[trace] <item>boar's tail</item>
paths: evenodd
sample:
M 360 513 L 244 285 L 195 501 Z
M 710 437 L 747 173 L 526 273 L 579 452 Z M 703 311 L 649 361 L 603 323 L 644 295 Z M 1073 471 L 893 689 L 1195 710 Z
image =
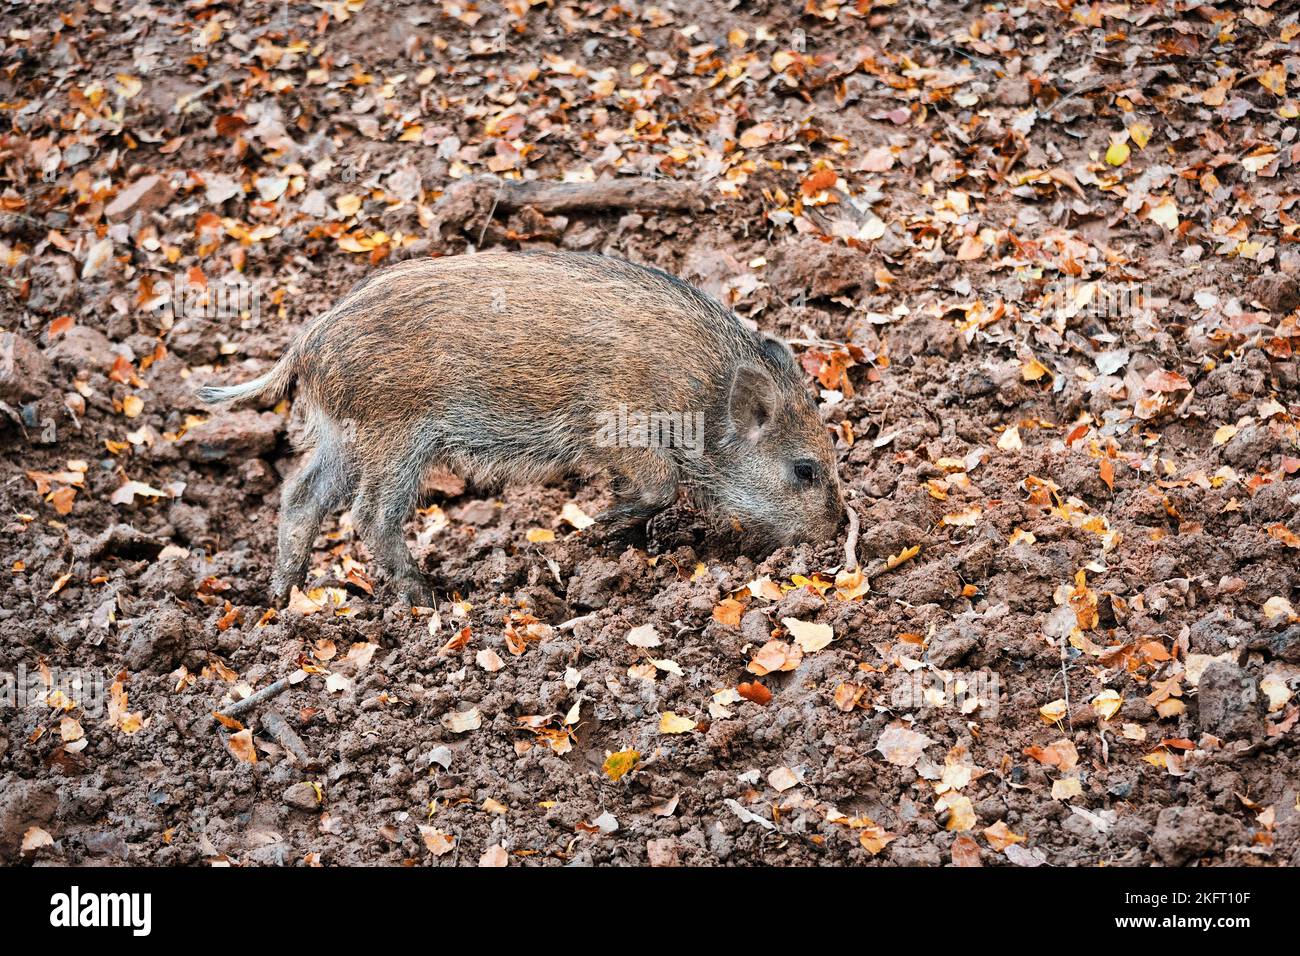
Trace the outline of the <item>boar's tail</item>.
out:
M 280 359 L 272 369 L 262 376 L 241 384 L 226 387 L 206 386 L 198 389 L 197 395 L 200 400 L 209 404 L 217 404 L 241 401 L 251 398 L 264 396 L 277 400 L 285 395 L 297 377 L 298 349 L 292 346 Z

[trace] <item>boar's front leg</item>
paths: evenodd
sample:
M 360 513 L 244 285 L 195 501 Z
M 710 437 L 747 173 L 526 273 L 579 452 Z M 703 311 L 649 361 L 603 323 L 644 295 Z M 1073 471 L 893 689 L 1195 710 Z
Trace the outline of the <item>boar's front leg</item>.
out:
M 610 541 L 624 538 L 671 505 L 677 494 L 677 477 L 672 467 L 660 456 L 649 450 L 623 450 L 618 460 L 609 467 L 613 474 L 612 487 L 617 500 L 614 505 L 597 515 L 596 519 L 602 526 L 602 537 Z

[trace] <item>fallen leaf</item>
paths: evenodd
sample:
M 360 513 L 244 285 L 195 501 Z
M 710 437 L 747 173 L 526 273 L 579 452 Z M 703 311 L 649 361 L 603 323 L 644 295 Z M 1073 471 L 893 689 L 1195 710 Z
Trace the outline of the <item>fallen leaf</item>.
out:
M 478 708 L 474 707 L 466 711 L 460 711 L 454 710 L 444 714 L 441 722 L 444 728 L 454 733 L 464 733 L 479 729 L 482 725 L 482 715 Z
M 770 772 L 767 779 L 770 786 L 780 793 L 799 785 L 800 781 L 796 774 L 789 767 L 777 767 Z
M 1010 830 L 1004 820 L 1000 820 L 984 829 L 983 833 L 992 848 L 998 852 L 1002 852 L 1008 847 L 1026 840 L 1025 836 L 1016 834 Z
M 833 639 L 833 630 L 830 625 L 819 623 L 802 621 L 794 618 L 783 618 L 781 622 L 786 628 L 804 653 L 813 653 L 824 648 L 830 644 Z
M 694 730 L 697 726 L 696 722 L 688 718 L 679 716 L 671 711 L 662 712 L 658 730 L 662 734 L 680 734 Z
M 879 737 L 875 749 L 879 751 L 889 763 L 902 767 L 913 767 L 920 757 L 924 749 L 933 743 L 932 739 L 903 725 L 895 724 L 885 729 Z
M 446 833 L 432 826 L 420 825 L 419 831 L 426 848 L 436 857 L 441 857 L 455 849 L 456 839 L 453 835 Z
M 630 630 L 626 637 L 628 643 L 641 648 L 652 648 L 660 646 L 661 641 L 654 626 L 650 624 L 644 624 Z
M 602 768 L 606 775 L 613 781 L 617 781 L 633 769 L 642 756 L 638 751 L 629 749 L 609 754 L 604 762 Z
M 24 832 L 21 843 L 21 854 L 26 855 L 30 854 L 43 847 L 53 845 L 54 841 L 51 835 L 39 826 L 31 826 Z
M 251 729 L 245 729 L 230 736 L 227 742 L 228 748 L 232 754 L 241 762 L 252 764 L 257 762 L 257 758 Z

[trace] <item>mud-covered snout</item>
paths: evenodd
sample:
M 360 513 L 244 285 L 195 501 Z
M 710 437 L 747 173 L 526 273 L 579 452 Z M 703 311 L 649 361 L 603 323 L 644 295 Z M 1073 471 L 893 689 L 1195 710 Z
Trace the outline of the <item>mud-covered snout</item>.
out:
M 810 506 L 800 518 L 783 528 L 781 537 L 784 544 L 789 545 L 805 542 L 819 545 L 837 537 L 844 523 L 846 507 L 839 481 L 831 481 L 821 495 L 815 496 L 813 501 L 806 502 Z

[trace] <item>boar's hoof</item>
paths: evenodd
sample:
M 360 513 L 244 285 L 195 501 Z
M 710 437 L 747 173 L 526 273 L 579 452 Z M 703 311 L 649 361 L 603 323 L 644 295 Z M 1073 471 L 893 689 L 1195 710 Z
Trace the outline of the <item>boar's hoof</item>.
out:
M 399 592 L 404 600 L 413 607 L 435 607 L 434 601 L 433 590 L 430 582 L 422 576 L 414 576 L 412 577 L 405 577 L 395 582 Z
M 607 552 L 621 553 L 629 547 L 644 549 L 646 542 L 646 525 L 642 524 L 598 525 L 593 527 L 591 538 L 593 546 Z
M 281 610 L 285 609 L 289 604 L 293 586 L 274 581 L 267 591 L 269 606 Z

